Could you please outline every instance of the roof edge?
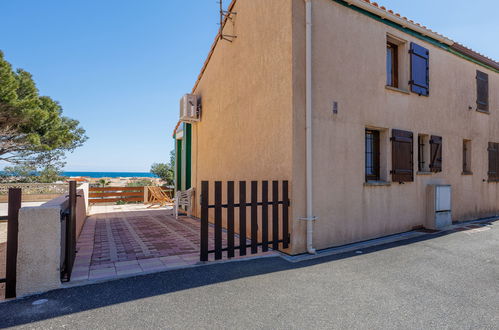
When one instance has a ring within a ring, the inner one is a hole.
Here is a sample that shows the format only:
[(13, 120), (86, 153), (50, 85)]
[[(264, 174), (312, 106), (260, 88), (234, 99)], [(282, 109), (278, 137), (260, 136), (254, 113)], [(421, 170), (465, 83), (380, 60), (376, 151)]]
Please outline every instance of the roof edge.
[(384, 19), (391, 21), (400, 25), (405, 28), (408, 28), (425, 36), (432, 38), (449, 46), (450, 46), (455, 42), (450, 39), (440, 34), (433, 31), (425, 26), (408, 19), (407, 17), (403, 17), (399, 14), (387, 9), (381, 5), (381, 7), (375, 2), (371, 2), (368, 0), (341, 0), (351, 5), (353, 5), (357, 7), (368, 11)]
[(458, 52), (463, 55), (467, 56), (477, 61), (487, 65), (493, 68), (494, 69), (499, 71), (499, 63), (471, 49), (466, 47), (463, 45), (459, 43), (454, 43), (450, 48)]
[[(217, 34), (208, 54), (208, 55), (205, 61), (194, 85), (192, 91), (192, 93), (194, 93), (204, 73), (217, 45), (220, 40), (220, 32)], [(238, 0), (232, 0), (232, 1), (229, 5), (227, 11), (232, 11), (234, 6), (237, 1)], [(223, 31), (223, 29), (228, 21), (228, 17), (226, 15), (223, 21), (221, 30)]]
[(389, 21), (398, 25), (405, 29), (411, 30), (425, 37), (428, 37), (448, 47), (447, 49), (452, 53), (459, 55), (463, 58), (499, 72), (499, 62), (487, 57), (448, 38), (440, 34), (433, 31), (425, 26), (408, 19), (407, 17), (403, 17), (399, 14), (387, 9), (383, 6), (378, 5), (378, 3), (367, 0), (334, 0), (337, 2), (341, 2), (350, 6), (353, 6), (379, 17), (384, 20)]

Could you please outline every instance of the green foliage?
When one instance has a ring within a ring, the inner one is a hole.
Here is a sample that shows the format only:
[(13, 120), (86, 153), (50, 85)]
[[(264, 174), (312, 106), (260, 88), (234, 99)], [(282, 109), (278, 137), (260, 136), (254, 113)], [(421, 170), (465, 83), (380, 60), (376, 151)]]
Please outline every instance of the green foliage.
[(53, 165), (48, 165), (40, 171), (38, 177), (38, 182), (43, 183), (52, 183), (57, 181), (61, 181), (65, 178), (61, 176), (61, 172), (60, 169)]
[(57, 181), (61, 181), (65, 180), (65, 177), (61, 176), (60, 168), (56, 166), (52, 165), (48, 165), (44, 167), (38, 168), (34, 165), (30, 164), (21, 164), (3, 168), (5, 175), (3, 181), (11, 182), (24, 183), (53, 183)]
[(104, 187), (109, 186), (111, 182), (105, 179), (102, 179), (98, 180), (98, 183), (100, 187)]
[(136, 187), (151, 186), (155, 186), (155, 184), (153, 181), (146, 179), (141, 179), (136, 181), (130, 182), (127, 183), (127, 187)]
[(26, 183), (36, 182), (36, 167), (33, 165), (15, 165), (13, 166), (5, 167), (3, 171), (4, 171), (6, 177), (10, 178), (10, 181)]
[(14, 72), (11, 65), (5, 60), (2, 52), (0, 50), (0, 160), (16, 164), (61, 167), (65, 152), (71, 152), (76, 148), (82, 145), (87, 139), (84, 129), (80, 127), (78, 121), (63, 116), (60, 104), (47, 96), (41, 96), (30, 73), (20, 69)]
[(175, 170), (174, 172), (175, 160), (175, 152), (171, 150), (170, 157), (170, 162), (169, 164), (165, 163), (156, 163), (152, 164), (150, 172), (156, 175), (164, 181), (166, 182), (166, 185), (170, 186), (174, 184), (174, 176)]

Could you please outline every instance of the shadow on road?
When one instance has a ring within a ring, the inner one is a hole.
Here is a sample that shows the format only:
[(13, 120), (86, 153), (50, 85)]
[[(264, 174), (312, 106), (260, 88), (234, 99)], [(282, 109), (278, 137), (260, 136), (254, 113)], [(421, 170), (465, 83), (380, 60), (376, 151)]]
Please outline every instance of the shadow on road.
[[(57, 290), (23, 299), (0, 303), (0, 327), (4, 328), (53, 318), (112, 305), (175, 292), (253, 276), (296, 269), (358, 256), (356, 251), (340, 254), (334, 255), (293, 263), (278, 257), (256, 259), (244, 261), (227, 263), (219, 263), (205, 266), (164, 272), (127, 278), (108, 282)], [(462, 227), (454, 230), (430, 234), (402, 241), (362, 249), (363, 255), (402, 246), (429, 240), (462, 231)], [(462, 225), (472, 227), (477, 226), (489, 226), (493, 223), (490, 221), (477, 224)], [(35, 305), (31, 303), (41, 299), (49, 299), (46, 303)]]

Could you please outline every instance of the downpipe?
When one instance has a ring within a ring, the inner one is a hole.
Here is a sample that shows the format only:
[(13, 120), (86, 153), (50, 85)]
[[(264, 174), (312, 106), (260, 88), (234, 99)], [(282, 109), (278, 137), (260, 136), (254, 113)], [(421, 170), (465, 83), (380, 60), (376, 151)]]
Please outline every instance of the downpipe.
[(313, 247), (313, 243), (314, 221), (318, 219), (313, 214), (313, 168), (312, 149), (313, 145), (312, 140), (312, 63), (312, 4), (311, 0), (304, 0), (306, 7), (306, 210), (307, 216), (299, 219), (307, 222), (306, 238), (307, 252), (311, 254), (316, 254), (316, 250)]

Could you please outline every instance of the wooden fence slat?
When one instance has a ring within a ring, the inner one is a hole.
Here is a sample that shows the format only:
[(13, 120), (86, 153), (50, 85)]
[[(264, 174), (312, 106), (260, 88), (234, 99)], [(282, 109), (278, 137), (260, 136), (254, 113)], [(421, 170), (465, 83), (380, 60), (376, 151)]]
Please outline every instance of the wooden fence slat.
[(140, 187), (90, 187), (89, 190), (90, 192), (103, 191), (135, 191), (142, 192), (144, 191), (144, 187), (142, 186)]
[(5, 298), (12, 298), (16, 297), (16, 288), (17, 266), (18, 242), (18, 229), (19, 209), (21, 208), (22, 194), (21, 188), (10, 188), (8, 194), (9, 198), (8, 207), (7, 239), (7, 244), (6, 275)]
[(289, 199), (288, 190), (289, 186), (288, 181), (283, 181), (282, 185), (283, 201), (284, 202), (282, 208), (282, 217), (283, 239), (283, 248), (286, 249), (289, 247), (289, 221), (288, 223), (289, 215)]
[(219, 260), (222, 259), (222, 206), (221, 208), (222, 200), (222, 182), (216, 180), (215, 185), (215, 260)]
[(274, 250), (278, 250), (279, 246), (279, 211), (278, 213), (279, 207), (278, 203), (279, 201), (279, 182), (277, 181), (273, 181), (272, 184), (273, 188), (272, 189), (273, 200), (272, 211), (272, 222), (273, 242), (272, 247)]
[(239, 204), (241, 205), (239, 208), (239, 232), (240, 232), (239, 236), (240, 252), (240, 256), (246, 255), (246, 243), (247, 245), (246, 238), (246, 181), (239, 181)]
[(89, 192), (89, 203), (93, 204), (100, 203), (113, 203), (121, 201), (126, 202), (144, 202), (144, 187), (142, 186), (140, 187), (90, 187)]
[(91, 198), (100, 197), (111, 197), (118, 196), (116, 197), (123, 196), (143, 196), (143, 192), (135, 192), (127, 191), (125, 192), (93, 192), (89, 193), (89, 197)]
[(200, 238), (200, 261), (208, 261), (208, 245), (209, 233), (208, 229), (209, 227), (208, 218), (208, 214), (209, 208), (208, 210), (209, 196), (209, 181), (202, 181), (201, 184), (201, 224), (200, 233), (201, 237)]
[(121, 201), (128, 202), (143, 202), (144, 199), (143, 196), (141, 197), (135, 197), (129, 198), (131, 197), (125, 198), (116, 198), (96, 199), (89, 199), (89, 203), (112, 203)]
[(268, 181), (263, 181), (262, 184), (262, 251), (267, 253), (268, 249)]
[[(266, 252), (271, 248), (278, 251), (280, 247), (288, 248), (290, 243), (289, 228), (289, 186), (288, 181), (282, 181), (282, 188), (281, 181), (273, 180), (274, 181), (261, 181), (262, 192), (259, 193), (259, 181), (250, 181), (250, 195), (247, 199), (247, 181), (239, 181), (239, 201), (235, 203), (235, 181), (227, 181), (227, 188), (223, 187), (224, 183), (220, 181), (214, 181), (214, 203), (210, 204), (209, 195), (209, 181), (201, 181), (201, 238), (200, 257), (201, 261), (209, 260), (209, 254), (214, 253), (215, 261), (227, 257), (234, 258), (236, 247), (239, 251), (239, 256), (247, 255), (247, 248), (251, 249), (251, 255), (259, 252), (258, 246), (262, 246), (262, 252)], [(236, 235), (235, 208), (239, 208), (239, 246), (235, 246)], [(214, 208), (213, 226), (214, 230), (210, 232), (210, 208)], [(227, 245), (223, 243), (223, 231), (226, 227)], [(249, 227), (246, 221), (248, 212), (250, 220)], [(250, 244), (247, 243), (247, 239), (251, 239)], [(270, 216), (272, 224), (268, 223)], [(272, 195), (268, 190), (272, 188)], [(209, 240), (214, 239), (214, 244)], [(208, 248), (214, 245), (214, 249)], [(227, 251), (226, 257), (223, 252)], [(250, 208), (249, 213), (246, 208)], [(227, 209), (226, 214), (223, 209)], [(260, 214), (260, 205), (262, 209)], [(250, 233), (246, 234), (249, 229)], [(280, 209), (282, 204), (282, 212)], [(269, 215), (271, 207), (271, 215)]]
[(254, 254), (258, 253), (258, 204), (257, 206), (258, 200), (258, 181), (252, 181), (251, 184), (251, 253)]
[(234, 181), (228, 181), (227, 184), (227, 205), (228, 203), (227, 212), (227, 238), (228, 258), (234, 257), (234, 237), (235, 233), (234, 228)]

